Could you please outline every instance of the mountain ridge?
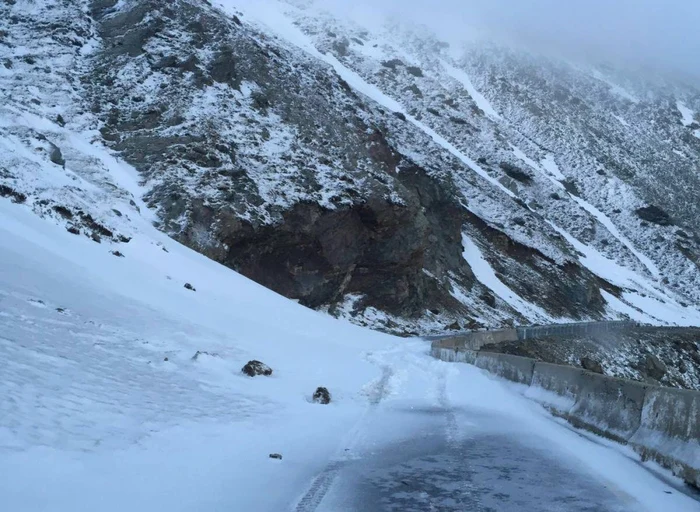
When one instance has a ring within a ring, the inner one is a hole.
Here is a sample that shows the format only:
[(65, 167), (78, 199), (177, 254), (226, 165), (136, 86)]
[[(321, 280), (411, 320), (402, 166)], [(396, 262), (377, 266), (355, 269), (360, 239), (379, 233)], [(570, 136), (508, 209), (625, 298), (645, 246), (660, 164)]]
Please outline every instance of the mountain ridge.
[[(407, 334), (522, 323), (630, 317), (647, 323), (698, 323), (698, 235), (693, 231), (700, 145), (689, 117), (700, 110), (697, 90), (646, 102), (628, 84), (555, 66), (548, 60), (493, 47), (472, 49), (459, 58), (433, 35), (391, 28), (379, 35), (315, 10), (314, 4), (246, 3), (215, 7), (195, 0), (127, 2), (49, 2), (45, 12), (23, 18), (20, 4), (13, 6), (6, 57), (25, 77), (39, 77), (42, 57), (57, 71), (64, 64), (51, 55), (19, 56), (11, 39), (39, 29), (63, 55), (75, 54), (71, 99), (52, 94), (55, 104), (73, 105), (77, 112), (31, 103), (36, 98), (12, 96), (9, 111), (29, 112), (51, 121), (32, 133), (21, 130), (23, 144), (51, 158), (57, 148), (67, 172), (77, 168), (104, 188), (92, 164), (76, 155), (70, 131), (85, 131), (139, 171), (159, 227), (179, 241), (292, 299), (375, 328)], [(81, 192), (40, 205), (41, 173), (24, 163), (2, 174), (2, 184), (20, 194), (38, 212), (94, 237), (129, 237), (125, 219), (107, 208), (96, 211)], [(70, 36), (44, 23), (51, 11), (81, 20)], [(141, 205), (138, 190), (117, 195)]]

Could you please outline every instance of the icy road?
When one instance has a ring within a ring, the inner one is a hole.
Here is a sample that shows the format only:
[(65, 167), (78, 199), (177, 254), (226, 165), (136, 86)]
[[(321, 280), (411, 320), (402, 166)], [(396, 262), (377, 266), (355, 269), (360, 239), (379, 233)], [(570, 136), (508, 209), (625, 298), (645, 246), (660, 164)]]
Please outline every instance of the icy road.
[[(0, 509), (9, 512), (40, 511), (223, 511), (530, 511), (700, 511), (700, 504), (676, 488), (677, 482), (658, 477), (624, 449), (593, 441), (555, 421), (539, 406), (521, 396), (518, 389), (468, 366), (431, 360), (426, 341), (399, 339), (359, 328), (302, 307), (171, 241), (132, 211), (133, 240), (117, 246), (96, 243), (36, 216), (26, 207), (1, 200), (0, 215)], [(239, 368), (250, 359), (260, 359), (275, 369), (272, 377), (245, 378)], [(317, 405), (309, 399), (316, 386), (328, 386), (334, 398), (330, 405)], [(268, 458), (270, 453), (281, 453), (282, 460)]]

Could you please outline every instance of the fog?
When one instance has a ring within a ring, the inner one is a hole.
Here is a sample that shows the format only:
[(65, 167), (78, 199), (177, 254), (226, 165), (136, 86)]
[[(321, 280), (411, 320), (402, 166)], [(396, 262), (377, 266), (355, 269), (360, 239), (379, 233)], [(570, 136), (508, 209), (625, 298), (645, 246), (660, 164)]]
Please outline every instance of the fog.
[(700, 0), (351, 0), (322, 0), (321, 2), (365, 16), (371, 16), (379, 13), (399, 16), (426, 24), (437, 30), (441, 38), (451, 43), (476, 36), (493, 38), (538, 49), (553, 50), (591, 59), (620, 61), (635, 66), (641, 66), (662, 72), (676, 72), (700, 78)]

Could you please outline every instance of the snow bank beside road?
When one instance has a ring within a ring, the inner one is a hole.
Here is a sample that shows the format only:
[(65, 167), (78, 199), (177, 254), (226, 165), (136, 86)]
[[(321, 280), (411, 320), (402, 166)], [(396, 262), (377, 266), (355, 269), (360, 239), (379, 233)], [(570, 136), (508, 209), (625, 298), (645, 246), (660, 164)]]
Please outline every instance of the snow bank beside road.
[[(396, 343), (393, 338), (350, 325), (302, 307), (177, 244), (144, 222), (130, 243), (118, 245), (124, 258), (112, 256), (109, 246), (70, 234), (22, 207), (0, 199), (0, 364), (2, 404), (0, 408), (0, 492), (7, 510), (231, 510), (231, 506), (261, 510), (282, 510), (336, 449), (347, 426), (356, 423), (368, 406), (364, 387), (382, 372), (364, 354)], [(259, 359), (274, 367), (272, 378), (246, 378), (239, 370), (249, 359)], [(310, 402), (311, 393), (321, 384), (332, 391), (335, 403), (324, 407)], [(281, 463), (267, 458), (270, 452), (282, 452)], [(206, 351), (212, 356), (191, 360), (197, 351)], [(183, 288), (190, 281), (197, 292)]]

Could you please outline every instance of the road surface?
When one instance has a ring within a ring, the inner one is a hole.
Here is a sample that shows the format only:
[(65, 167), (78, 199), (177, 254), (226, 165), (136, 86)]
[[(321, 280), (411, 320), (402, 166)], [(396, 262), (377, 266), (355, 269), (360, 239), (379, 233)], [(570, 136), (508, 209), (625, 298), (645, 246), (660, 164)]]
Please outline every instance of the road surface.
[[(415, 372), (433, 373), (432, 383), (436, 389), (424, 393), (425, 399), (422, 405), (415, 402), (416, 392), (410, 392), (411, 399), (403, 400), (384, 390), (376, 406), (336, 458), (324, 469), (292, 510), (299, 512), (459, 511), (492, 512), (554, 511), (638, 512), (644, 510), (700, 511), (700, 503), (686, 494), (686, 490), (671, 480), (663, 481), (638, 462), (631, 453), (624, 454), (608, 442), (591, 440), (551, 417), (538, 405), (518, 396), (517, 387), (490, 377), (470, 365), (454, 364), (449, 369), (437, 364), (429, 371), (427, 362), (415, 357)], [(411, 367), (405, 357), (395, 367)]]

